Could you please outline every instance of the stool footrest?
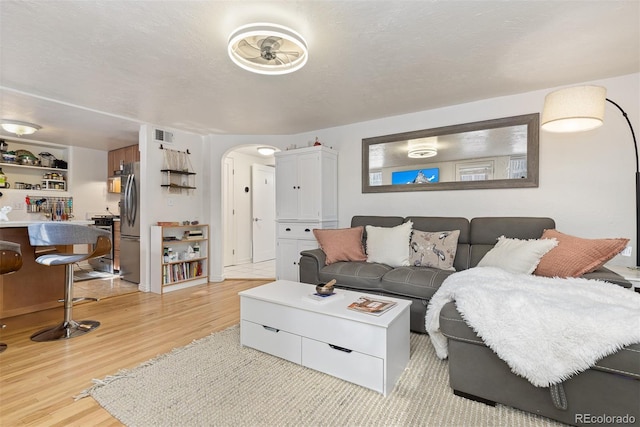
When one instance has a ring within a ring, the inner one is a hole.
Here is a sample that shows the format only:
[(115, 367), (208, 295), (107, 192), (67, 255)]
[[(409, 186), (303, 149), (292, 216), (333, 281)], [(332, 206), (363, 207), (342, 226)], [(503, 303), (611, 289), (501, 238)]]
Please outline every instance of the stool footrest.
[(38, 342), (54, 341), (72, 338), (83, 335), (99, 327), (100, 326), (100, 322), (92, 320), (88, 320), (76, 321), (72, 320), (68, 322), (63, 322), (53, 327), (45, 328), (31, 336), (31, 340)]

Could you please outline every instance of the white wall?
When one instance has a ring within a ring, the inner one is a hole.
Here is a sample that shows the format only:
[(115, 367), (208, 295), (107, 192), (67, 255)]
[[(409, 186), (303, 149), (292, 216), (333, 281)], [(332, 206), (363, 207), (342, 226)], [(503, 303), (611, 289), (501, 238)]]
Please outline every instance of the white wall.
[(70, 157), (69, 161), (70, 173), (69, 191), (73, 197), (74, 209), (74, 214), (77, 219), (88, 219), (97, 214), (107, 214), (107, 206), (112, 214), (119, 214), (119, 194), (107, 193), (107, 162), (108, 152), (80, 147), (69, 147)]
[(163, 147), (183, 152), (187, 150), (191, 153), (189, 157), (195, 176), (195, 184), (196, 190), (184, 191), (180, 193), (170, 193), (168, 189), (162, 188), (164, 154), (160, 147), (160, 143), (153, 140), (155, 126), (144, 125), (140, 127), (139, 146), (141, 158), (141, 181), (140, 186), (141, 198), (141, 205), (140, 209), (141, 223), (140, 249), (141, 263), (140, 282), (139, 289), (145, 291), (150, 289), (149, 279), (150, 265), (150, 227), (160, 221), (165, 222), (176, 221), (181, 222), (186, 220), (207, 223), (208, 212), (205, 201), (208, 192), (205, 184), (205, 169), (209, 166), (204, 154), (203, 136), (162, 128), (173, 133), (175, 141), (171, 144), (163, 144)]
[[(318, 135), (320, 142), (339, 150), (339, 226), (348, 227), (352, 216), (356, 214), (446, 216), (461, 216), (469, 218), (481, 216), (548, 216), (554, 218), (560, 231), (587, 238), (616, 237), (629, 237), (634, 248), (633, 258), (616, 257), (614, 263), (628, 265), (635, 264), (635, 165), (633, 145), (628, 126), (618, 110), (607, 104), (604, 126), (592, 131), (574, 134), (552, 134), (540, 131), (540, 184), (538, 188), (516, 189), (438, 191), (368, 194), (361, 193), (361, 139), (370, 137), (537, 112), (541, 112), (545, 95), (556, 88), (475, 102), (290, 136), (265, 137), (261, 136), (209, 136), (211, 166), (220, 169), (222, 156), (234, 146), (250, 143), (273, 145), (283, 149), (293, 143), (303, 146)], [(640, 73), (591, 82), (577, 82), (568, 86), (585, 83), (605, 86), (608, 90), (608, 97), (620, 104), (627, 112), (636, 131), (640, 130)], [(211, 175), (211, 223), (213, 228), (220, 228), (220, 172)], [(211, 272), (221, 272), (221, 248), (212, 246)]]

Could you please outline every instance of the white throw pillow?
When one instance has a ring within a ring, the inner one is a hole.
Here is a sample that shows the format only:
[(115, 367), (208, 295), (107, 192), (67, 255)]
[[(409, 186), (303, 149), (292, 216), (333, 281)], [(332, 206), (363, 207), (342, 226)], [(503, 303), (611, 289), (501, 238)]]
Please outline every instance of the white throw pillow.
[(392, 267), (409, 266), (410, 248), (410, 239), (413, 223), (409, 221), (395, 227), (379, 227), (367, 225), (366, 228), (367, 237), (366, 242), (367, 262), (387, 264)]
[(501, 236), (495, 246), (478, 262), (478, 267), (486, 266), (501, 268), (512, 273), (532, 274), (535, 270), (541, 258), (558, 244), (557, 239), (536, 239), (524, 240), (509, 238)]

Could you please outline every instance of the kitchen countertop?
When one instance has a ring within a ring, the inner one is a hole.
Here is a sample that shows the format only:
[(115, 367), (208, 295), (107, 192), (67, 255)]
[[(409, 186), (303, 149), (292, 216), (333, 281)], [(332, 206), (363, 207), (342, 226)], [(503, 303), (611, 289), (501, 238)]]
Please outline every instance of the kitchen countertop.
[[(39, 220), (41, 221), (0, 221), (0, 228), (11, 228), (26, 227), (30, 224), (46, 222), (52, 222), (50, 221), (45, 221)], [(63, 221), (61, 222), (83, 225), (93, 225), (95, 221), (89, 220), (70, 220), (68, 221)]]

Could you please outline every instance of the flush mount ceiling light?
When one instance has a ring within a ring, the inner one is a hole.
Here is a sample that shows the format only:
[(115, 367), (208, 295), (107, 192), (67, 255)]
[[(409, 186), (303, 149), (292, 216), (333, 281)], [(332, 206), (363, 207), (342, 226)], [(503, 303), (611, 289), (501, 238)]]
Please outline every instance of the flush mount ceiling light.
[(274, 154), (276, 150), (272, 147), (258, 147), (257, 150), (259, 153), (260, 154), (266, 156), (272, 155)]
[(303, 67), (308, 59), (308, 53), (306, 41), (295, 31), (281, 25), (266, 23), (255, 23), (240, 27), (230, 34), (228, 45), (228, 53), (233, 62), (242, 68), (255, 73), (271, 75), (279, 75), (293, 72)]
[(12, 120), (8, 120), (2, 119), (0, 122), (1, 127), (6, 131), (10, 133), (13, 133), (19, 136), (32, 134), (42, 127), (35, 124), (25, 122)]

